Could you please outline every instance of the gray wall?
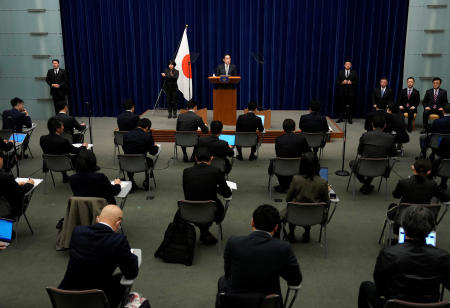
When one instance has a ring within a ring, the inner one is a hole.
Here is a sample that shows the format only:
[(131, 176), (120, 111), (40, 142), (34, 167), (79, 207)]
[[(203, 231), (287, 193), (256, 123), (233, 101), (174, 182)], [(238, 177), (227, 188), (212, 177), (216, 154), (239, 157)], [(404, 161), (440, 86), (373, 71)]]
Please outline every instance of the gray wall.
[[(450, 91), (450, 0), (410, 0), (404, 66), (404, 82), (403, 86), (406, 87), (406, 78), (409, 76), (414, 76), (416, 80), (415, 86), (420, 92), (422, 100), (426, 90), (432, 87), (431, 78), (435, 76), (441, 77), (443, 81), (442, 88)], [(430, 5), (443, 5), (447, 7), (427, 7)], [(418, 116), (416, 123), (421, 123), (421, 116)], [(421, 114), (422, 107), (418, 110)]]
[[(46, 119), (53, 114), (53, 103), (50, 97), (49, 88), (44, 80), (37, 79), (45, 76), (47, 71), (51, 66), (51, 58), (59, 58), (61, 67), (64, 67), (62, 36), (59, 6), (59, 0), (0, 0), (0, 111), (10, 107), (10, 99), (16, 96), (22, 98), (33, 119)], [(45, 9), (45, 12), (32, 12), (28, 9)], [(32, 32), (47, 32), (47, 35), (33, 35)]]

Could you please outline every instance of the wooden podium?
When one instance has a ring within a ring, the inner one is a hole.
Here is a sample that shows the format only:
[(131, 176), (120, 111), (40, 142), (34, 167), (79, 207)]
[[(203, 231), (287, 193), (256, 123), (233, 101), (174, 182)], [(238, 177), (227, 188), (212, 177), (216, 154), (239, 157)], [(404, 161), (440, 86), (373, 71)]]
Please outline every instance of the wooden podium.
[[(236, 123), (237, 92), (236, 88), (219, 88), (217, 89), (213, 89), (213, 119), (221, 121), (225, 125), (235, 125)], [(207, 77), (211, 84), (231, 85), (238, 84), (241, 78), (238, 76), (221, 76), (217, 77)]]

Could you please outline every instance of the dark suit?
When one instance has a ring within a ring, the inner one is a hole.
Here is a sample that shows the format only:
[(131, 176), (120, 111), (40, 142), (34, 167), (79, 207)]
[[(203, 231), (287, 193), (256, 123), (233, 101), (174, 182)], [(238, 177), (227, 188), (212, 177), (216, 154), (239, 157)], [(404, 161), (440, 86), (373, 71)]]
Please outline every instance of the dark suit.
[(40, 137), (40, 145), (42, 149), (44, 154), (60, 155), (67, 154), (78, 154), (81, 149), (87, 149), (84, 147), (78, 147), (80, 148), (75, 147), (65, 138), (55, 133), (51, 133), (48, 135), (44, 135)]
[[(436, 114), (442, 117), (443, 115), (442, 111), (438, 108), (443, 108), (447, 103), (448, 105), (447, 91), (443, 89), (439, 88), (438, 90), (438, 94), (435, 101), (434, 96), (434, 89), (430, 89), (426, 91), (423, 101), (424, 110), (423, 117), (423, 123), (425, 128), (428, 128), (428, 117), (432, 114)], [(426, 106), (430, 108), (430, 110), (425, 110)]]
[(178, 94), (178, 89), (177, 80), (179, 76), (179, 71), (173, 68), (172, 75), (170, 70), (167, 67), (164, 72), (165, 73), (164, 90), (165, 91), (168, 108), (169, 115), (174, 114), (175, 116), (177, 112)]
[(67, 138), (71, 143), (82, 143), (84, 138), (82, 134), (78, 133), (79, 134), (75, 134), (74, 131), (76, 129), (79, 131), (83, 131), (86, 127), (85, 125), (81, 125), (75, 118), (63, 112), (59, 112), (56, 116), (57, 119), (62, 122), (64, 126), (64, 130), (63, 137)]
[[(401, 112), (408, 113), (408, 130), (411, 131), (412, 129), (412, 122), (414, 118), (414, 114), (418, 113), (417, 112), (417, 108), (420, 103), (420, 95), (419, 91), (414, 88), (411, 91), (411, 93), (408, 97), (408, 88), (404, 88), (400, 93), (398, 103), (399, 106), (403, 107), (403, 109), (400, 109)], [(411, 107), (415, 107), (412, 110)]]
[(425, 178), (418, 176), (411, 176), (410, 178), (404, 179), (399, 180), (392, 194), (394, 198), (401, 198), (400, 203), (427, 204), (431, 202), (432, 197), (436, 197), (442, 202), (446, 202), (450, 200), (450, 196), (437, 185), (435, 181), (425, 177)]
[[(352, 112), (354, 108), (356, 93), (356, 89), (358, 78), (356, 71), (350, 70), (349, 74), (346, 78), (346, 74), (345, 70), (341, 70), (338, 74), (336, 81), (337, 91), (336, 95), (337, 109), (340, 120), (344, 117), (346, 109), (346, 104), (348, 107), (348, 118), (351, 119), (352, 117)], [(352, 84), (342, 84), (343, 80), (348, 80), (352, 82)]]
[(311, 133), (328, 132), (329, 128), (328, 123), (326, 117), (315, 111), (313, 111), (308, 114), (302, 115), (299, 122), (299, 129), (303, 132)]
[[(236, 132), (255, 132), (257, 131), (262, 132), (264, 131), (264, 127), (261, 118), (257, 116), (254, 112), (249, 111), (245, 114), (240, 115), (237, 120), (236, 127)], [(256, 151), (256, 146), (251, 147), (251, 156), (253, 156)], [(237, 150), (240, 156), (242, 156), (242, 148), (238, 146), (237, 145)]]
[(3, 111), (2, 117), (3, 123), (3, 129), (11, 129), (15, 130), (15, 132), (21, 133), (24, 126), (28, 128), (32, 128), (32, 122), (30, 116), (28, 116), (23, 112), (18, 111), (15, 107), (11, 109)]
[[(204, 120), (193, 111), (189, 111), (184, 113), (183, 113), (178, 116), (176, 127), (176, 131), (196, 131), (200, 126), (200, 128), (205, 135), (209, 130), (208, 128), (203, 121)], [(187, 156), (186, 147), (182, 147), (182, 150), (185, 157)]]
[(391, 128), (393, 132), (394, 130), (396, 134), (395, 137), (395, 142), (401, 144), (409, 142), (410, 140), (408, 133), (407, 133), (404, 121), (404, 117), (403, 113), (392, 113), (391, 116)]
[(137, 128), (137, 124), (139, 120), (139, 116), (132, 112), (128, 110), (126, 110), (118, 115), (117, 118), (117, 122), (119, 131), (129, 131), (134, 129)]
[(223, 64), (218, 65), (216, 69), (215, 75), (218, 76), (226, 75), (231, 76), (237, 76), (237, 70), (235, 65), (234, 64), (230, 64), (229, 67), (228, 74), (226, 74), (225, 63), (221, 63)]
[[(55, 107), (55, 113), (57, 113), (56, 106), (57, 101), (66, 101), (66, 96), (69, 92), (67, 71), (59, 67), (58, 74), (55, 74), (54, 69), (49, 69), (47, 73), (46, 80), (47, 83), (50, 87), (50, 93), (53, 99)], [(51, 84), (58, 84), (59, 88), (52, 87)]]
[(28, 183), (21, 186), (15, 180), (12, 174), (3, 169), (0, 169), (0, 197), (4, 197), (8, 202), (11, 208), (10, 216), (1, 218), (8, 218), (13, 219), (18, 217), (22, 214), (23, 200), (24, 194), (33, 188), (33, 184)]
[[(443, 136), (436, 151), (437, 156), (438, 154), (438, 159), (436, 159), (433, 163), (433, 175), (436, 176), (440, 165), (442, 160), (445, 159), (450, 159), (450, 137), (448, 136)], [(441, 186), (447, 187), (446, 186), (448, 179), (448, 178), (444, 177), (441, 177)]]
[(100, 223), (89, 226), (80, 226), (76, 227), (72, 234), (70, 245), (70, 257), (67, 269), (59, 288), (67, 290), (76, 290), (99, 289), (104, 291), (107, 297), (111, 307), (116, 307), (122, 299), (124, 295), (124, 287), (120, 285), (120, 277), (112, 275), (118, 266), (123, 276), (128, 279), (134, 279), (138, 274), (138, 261), (136, 256), (131, 253), (129, 244), (127, 238), (123, 235), (113, 231), (110, 227)]
[(199, 147), (203, 146), (208, 148), (210, 155), (223, 159), (225, 162), (225, 174), (228, 174), (231, 170), (231, 166), (230, 162), (227, 157), (233, 157), (234, 153), (234, 149), (230, 147), (226, 141), (220, 140), (216, 135), (212, 135), (208, 136), (200, 136), (198, 144)]
[(383, 131), (388, 133), (392, 132), (393, 119), (392, 114), (387, 113), (385, 110), (378, 110), (378, 109), (368, 113), (366, 118), (364, 127), (366, 131), (370, 131), (373, 130), (373, 125), (372, 127), (373, 119), (375, 116), (380, 115), (384, 117), (386, 122), (386, 126)]
[[(430, 131), (431, 135), (421, 135), (419, 140), (421, 149), (421, 156), (426, 157), (427, 148), (431, 146), (432, 134), (450, 134), (450, 114), (448, 117), (447, 115), (439, 119), (434, 120), (429, 131)], [(433, 148), (429, 158), (434, 161), (435, 153), (435, 149)]]
[(117, 204), (114, 197), (120, 193), (121, 189), (121, 185), (119, 184), (112, 185), (110, 181), (103, 173), (91, 172), (79, 172), (74, 174), (69, 177), (70, 183), (71, 188), (74, 196), (87, 197), (94, 197), (103, 198), (107, 200), (108, 204)]
[(280, 276), (286, 281), (288, 285), (297, 286), (302, 282), (302, 276), (297, 259), (288, 242), (273, 238), (270, 234), (262, 231), (254, 231), (247, 236), (233, 236), (228, 239), (224, 253), (224, 262), (225, 276), (219, 280), (219, 292), (246, 293), (250, 293), (277, 294), (281, 296), (280, 283)]
[(381, 87), (378, 87), (374, 89), (372, 96), (372, 105), (375, 105), (380, 103), (384, 103), (385, 106), (387, 106), (392, 103), (393, 103), (394, 99), (394, 95), (392, 89), (391, 89), (387, 87), (386, 86), (384, 94), (382, 96)]
[(6, 142), (2, 139), (0, 139), (0, 155), (3, 157), (4, 161), (2, 169), (7, 170), (5, 171), (10, 171), (13, 166), (17, 163), (17, 159), (13, 152), (9, 151), (14, 148), (12, 147), (14, 146), (12, 142)]

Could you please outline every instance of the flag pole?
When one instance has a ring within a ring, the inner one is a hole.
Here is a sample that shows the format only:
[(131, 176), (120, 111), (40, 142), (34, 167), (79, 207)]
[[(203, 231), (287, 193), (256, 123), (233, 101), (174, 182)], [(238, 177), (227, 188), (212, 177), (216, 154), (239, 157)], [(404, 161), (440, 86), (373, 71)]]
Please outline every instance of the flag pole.
[[(183, 35), (182, 33), (182, 38), (180, 40), (177, 48), (172, 58), (175, 59), (175, 58), (177, 54), (182, 41)], [(189, 28), (188, 27), (187, 23), (185, 26), (185, 29)]]

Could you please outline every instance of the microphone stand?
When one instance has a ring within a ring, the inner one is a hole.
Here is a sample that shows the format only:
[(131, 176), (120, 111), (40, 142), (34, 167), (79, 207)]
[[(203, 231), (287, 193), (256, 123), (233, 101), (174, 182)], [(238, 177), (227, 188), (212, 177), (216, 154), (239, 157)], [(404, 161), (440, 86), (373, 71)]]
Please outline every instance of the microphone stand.
[(87, 100), (85, 103), (88, 107), (88, 121), (89, 131), (90, 143), (93, 144), (92, 131), (92, 119), (91, 121), (92, 115), (92, 105)]
[(351, 174), (346, 170), (344, 170), (345, 155), (346, 147), (346, 143), (347, 125), (348, 119), (349, 107), (350, 106), (346, 105), (345, 115), (344, 132), (343, 144), (342, 157), (342, 162), (341, 169), (336, 171), (335, 174), (338, 176), (348, 176)]
[(159, 105), (159, 101), (162, 93), (164, 91), (165, 94), (164, 88), (167, 78), (164, 78), (164, 81), (162, 86), (160, 90), (156, 101), (154, 105), (154, 107), (152, 111), (152, 116)]

